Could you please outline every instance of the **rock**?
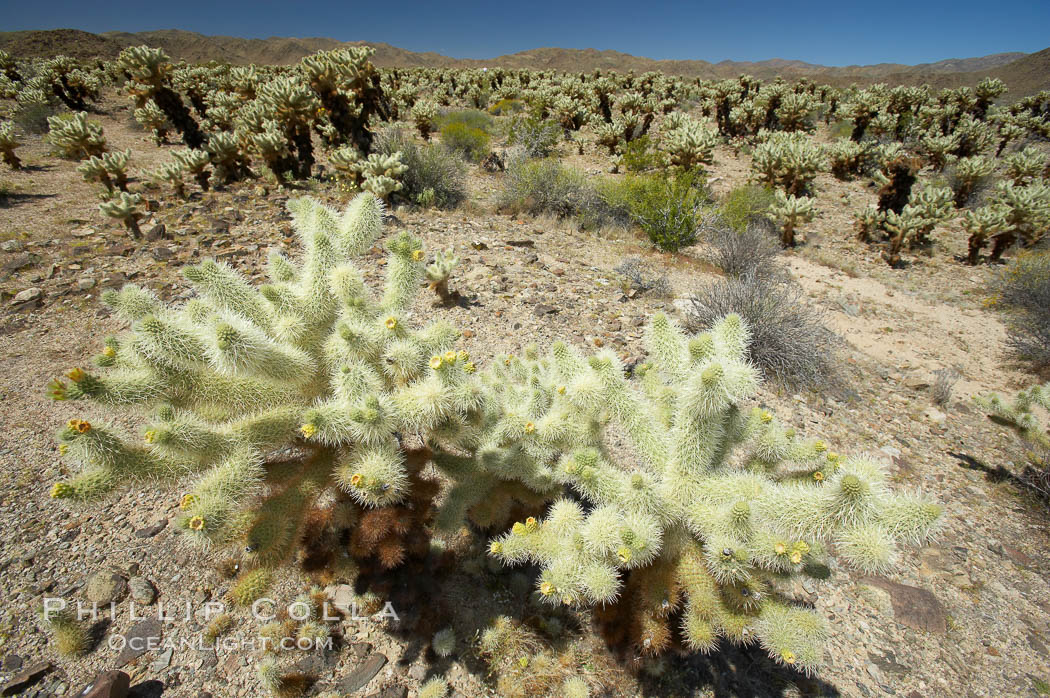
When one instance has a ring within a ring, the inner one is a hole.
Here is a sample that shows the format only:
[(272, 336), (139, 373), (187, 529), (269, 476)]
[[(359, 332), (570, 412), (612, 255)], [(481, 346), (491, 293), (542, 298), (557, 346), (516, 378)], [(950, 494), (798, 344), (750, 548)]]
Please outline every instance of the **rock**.
[(117, 666), (123, 667), (132, 660), (142, 655), (148, 650), (154, 650), (160, 647), (163, 632), (161, 622), (157, 619), (148, 619), (137, 623), (123, 636), (124, 642), (122, 650), (116, 661)]
[(5, 272), (14, 272), (30, 266), (33, 264), (34, 258), (29, 254), (19, 254), (4, 262), (0, 268)]
[(474, 240), (476, 241), (471, 242), (471, 247), (475, 250), (488, 250), (488, 245), (482, 241), (478, 240)]
[(384, 654), (378, 653), (372, 653), (355, 669), (349, 674), (337, 682), (336, 687), (340, 692), (351, 693), (364, 687), (382, 668), (388, 661)]
[(145, 233), (145, 237), (147, 241), (154, 242), (161, 239), (170, 238), (167, 234), (166, 227), (164, 224), (156, 224)]
[(72, 236), (79, 238), (89, 237), (97, 233), (96, 232), (95, 229), (88, 227), (81, 227), (83, 228), (78, 228), (71, 231)]
[(930, 381), (925, 378), (916, 376), (910, 378), (905, 381), (905, 386), (916, 391), (927, 391), (931, 386)]
[(862, 579), (864, 583), (883, 589), (889, 594), (895, 620), (899, 623), (913, 629), (942, 634), (947, 633), (947, 613), (945, 607), (933, 593), (925, 589), (902, 584), (878, 577)]
[(1031, 566), (1032, 560), (1028, 555), (1017, 549), (1003, 543), (1002, 548), (1002, 553), (1016, 564), (1026, 568)]
[(103, 605), (118, 602), (127, 594), (128, 588), (127, 581), (120, 575), (113, 571), (96, 572), (88, 578), (85, 587), (85, 595), (88, 600), (94, 603)]
[(554, 314), (559, 311), (551, 306), (544, 304), (539, 304), (535, 306), (533, 312), (535, 316), (541, 317), (545, 315)]
[(353, 587), (350, 585), (342, 584), (327, 587), (325, 590), (327, 597), (331, 602), (333, 607), (337, 610), (345, 614), (351, 614), (356, 597)]
[(102, 673), (90, 684), (77, 694), (78, 698), (125, 698), (128, 694), (130, 687), (130, 676), (122, 671), (111, 670)]
[(18, 305), (27, 304), (38, 301), (43, 298), (43, 290), (37, 287), (33, 287), (24, 290), (15, 295), (11, 302), (12, 305)]
[(928, 421), (938, 426), (943, 426), (948, 416), (934, 407), (931, 406), (923, 412), (923, 417)]
[(150, 538), (158, 534), (166, 527), (168, 523), (167, 519), (162, 520), (149, 526), (136, 530), (134, 535), (139, 538)]
[(92, 289), (96, 284), (96, 280), (91, 277), (83, 277), (77, 280), (77, 289), (80, 291), (86, 291)]
[(369, 698), (407, 698), (408, 690), (404, 686), (396, 685), (383, 688), (380, 692), (370, 694)]
[(152, 256), (155, 261), (165, 261), (172, 258), (174, 255), (174, 251), (168, 247), (157, 247), (152, 250)]
[(19, 694), (40, 680), (54, 666), (49, 662), (42, 662), (33, 665), (29, 668), (20, 672), (14, 676), (0, 688), (0, 696), (11, 696)]
[(173, 647), (168, 647), (165, 651), (158, 655), (156, 659), (151, 663), (150, 668), (154, 673), (158, 673), (170, 666), (174, 649)]
[(506, 243), (507, 245), (515, 247), (533, 247), (535, 244), (533, 240), (524, 239), (522, 240), (507, 240)]
[(152, 604), (156, 598), (157, 594), (156, 590), (152, 583), (144, 577), (140, 576), (133, 576), (128, 583), (131, 597), (136, 603), (147, 605)]
[(25, 244), (19, 240), (13, 239), (0, 243), (0, 250), (11, 253), (20, 252), (25, 249)]
[(4, 656), (2, 663), (2, 670), (6, 673), (18, 672), (23, 666), (23, 660), (18, 654), (10, 653)]

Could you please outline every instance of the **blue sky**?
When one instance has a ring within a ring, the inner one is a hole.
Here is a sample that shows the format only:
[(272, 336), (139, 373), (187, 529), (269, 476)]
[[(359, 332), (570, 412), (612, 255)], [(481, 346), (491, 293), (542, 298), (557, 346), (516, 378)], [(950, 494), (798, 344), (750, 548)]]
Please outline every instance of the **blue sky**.
[(1050, 46), (1050, 0), (910, 0), (808, 0), (804, 2), (777, 0), (668, 2), (664, 0), (549, 0), (430, 2), (369, 2), (241, 0), (109, 1), (105, 2), (0, 0), (0, 30), (71, 28), (100, 32), (109, 30), (130, 31), (175, 28), (204, 33), (247, 37), (292, 36), (381, 41), (414, 51), (432, 51), (460, 58), (487, 58), (543, 46), (608, 49), (654, 58), (720, 60), (796, 59), (828, 65), (868, 64), (882, 62), (917, 63), (1011, 51), (1034, 52)]

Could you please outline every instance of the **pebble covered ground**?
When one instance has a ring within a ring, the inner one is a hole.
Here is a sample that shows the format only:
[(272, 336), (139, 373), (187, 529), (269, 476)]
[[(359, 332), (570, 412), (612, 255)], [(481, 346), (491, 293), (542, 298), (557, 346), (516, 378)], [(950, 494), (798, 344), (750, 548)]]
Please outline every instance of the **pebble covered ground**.
[[(833, 564), (829, 581), (797, 583), (795, 596), (812, 604), (832, 622), (824, 669), (809, 678), (773, 666), (760, 650), (727, 650), (708, 657), (670, 657), (654, 670), (615, 687), (621, 695), (1029, 696), (1050, 694), (1050, 525), (1046, 505), (1015, 479), (1024, 453), (1013, 436), (970, 405), (973, 392), (1014, 390), (1035, 381), (1004, 359), (1002, 320), (981, 302), (994, 268), (964, 266), (954, 259), (966, 242), (959, 230), (945, 230), (931, 256), (917, 258), (909, 269), (891, 270), (869, 249), (853, 241), (850, 212), (874, 199), (872, 188), (822, 177), (817, 182), (819, 215), (804, 246), (783, 257), (811, 302), (825, 310), (830, 325), (842, 336), (843, 386), (824, 394), (761, 392), (760, 400), (807, 434), (818, 435), (840, 452), (869, 452), (892, 463), (895, 483), (920, 488), (946, 506), (945, 526), (933, 546), (904, 550), (895, 574), (868, 578)], [(97, 352), (103, 337), (122, 328), (98, 301), (99, 291), (131, 281), (148, 286), (167, 299), (184, 300), (191, 293), (177, 271), (185, 263), (216, 256), (259, 279), (268, 247), (293, 247), (284, 203), (291, 194), (311, 193), (335, 204), (345, 199), (334, 186), (318, 182), (299, 192), (251, 183), (178, 201), (154, 189), (147, 196), (160, 204), (141, 227), (147, 238), (138, 244), (95, 211), (96, 193), (75, 174), (75, 164), (49, 155), (45, 144), (34, 138), (18, 151), (29, 169), (2, 175), (18, 192), (0, 212), (0, 350), (4, 376), (0, 384), (0, 599), (0, 684), (4, 695), (71, 696), (106, 669), (128, 671), (136, 696), (260, 696), (256, 652), (198, 649), (207, 602), (221, 600), (230, 585), (207, 554), (182, 546), (172, 524), (182, 490), (176, 483), (138, 489), (89, 506), (64, 506), (48, 498), (48, 488), (65, 473), (52, 435), (78, 407), (46, 398), (47, 381)], [(453, 212), (396, 210), (386, 234), (405, 228), (422, 238), (429, 251), (454, 246), (462, 260), (451, 283), (467, 300), (454, 308), (438, 308), (424, 291), (413, 310), (418, 318), (445, 317), (463, 332), (462, 346), (477, 360), (562, 338), (584, 346), (610, 346), (629, 360), (641, 356), (643, 325), (657, 309), (679, 314), (677, 300), (715, 276), (700, 245), (676, 257), (656, 252), (632, 231), (579, 232), (570, 222), (512, 217), (494, 212), (501, 175), (471, 171), (471, 202)], [(452, 658), (437, 659), (422, 640), (388, 622), (346, 620), (336, 624), (340, 650), (303, 654), (303, 668), (323, 677), (310, 691), (334, 690), (346, 695), (413, 696), (424, 679), (441, 672), (461, 697), (495, 694), (463, 633)], [(98, 645), (82, 659), (61, 659), (52, 649), (36, 615), (44, 597), (119, 599), (96, 623)], [(114, 101), (99, 117), (113, 148), (133, 148), (132, 167), (150, 169), (167, 156), (128, 125), (126, 106)], [(614, 267), (632, 256), (669, 280), (673, 295), (625, 297)], [(715, 193), (723, 193), (747, 177), (748, 159), (720, 148), (710, 177)], [(952, 367), (962, 375), (950, 403), (937, 407), (929, 394), (934, 370)], [(487, 609), (502, 607), (501, 591), (475, 591), (476, 576), (451, 593)], [(306, 588), (294, 570), (287, 570), (270, 596), (289, 599)], [(162, 636), (161, 644), (136, 656), (113, 639)], [(237, 610), (230, 638), (252, 639), (259, 622)], [(383, 254), (376, 248), (361, 263), (369, 282), (381, 281)], [(609, 169), (603, 157), (567, 158), (588, 171)], [(139, 426), (125, 415), (92, 412), (130, 430)], [(173, 617), (156, 621), (160, 604)], [(142, 619), (131, 618), (133, 600)]]

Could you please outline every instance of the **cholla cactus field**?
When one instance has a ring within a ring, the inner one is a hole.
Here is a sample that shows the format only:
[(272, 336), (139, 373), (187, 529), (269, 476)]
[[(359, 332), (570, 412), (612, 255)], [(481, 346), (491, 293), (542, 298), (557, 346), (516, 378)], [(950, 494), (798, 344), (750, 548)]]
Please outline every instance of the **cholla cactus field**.
[[(389, 56), (355, 44), (270, 64), (187, 63), (174, 45), (125, 47), (109, 61), (0, 55), (0, 339), (9, 378), (0, 389), (10, 443), (0, 450), (5, 599), (3, 680), (30, 657), (55, 663), (39, 677), (41, 695), (75, 692), (109, 668), (187, 691), (281, 696), (374, 694), (543, 696), (742, 695), (1025, 694), (1049, 685), (1045, 535), (1048, 431), (1044, 341), (1050, 284), (1045, 248), (1050, 216), (1050, 91), (1024, 94), (994, 77), (944, 89), (863, 79), (686, 76), (585, 67), (572, 71), (388, 66)], [(215, 646), (145, 650), (136, 661), (114, 644), (137, 633)], [(76, 616), (76, 600), (106, 607), (104, 620)], [(153, 626), (150, 613), (186, 605), (188, 613)]]

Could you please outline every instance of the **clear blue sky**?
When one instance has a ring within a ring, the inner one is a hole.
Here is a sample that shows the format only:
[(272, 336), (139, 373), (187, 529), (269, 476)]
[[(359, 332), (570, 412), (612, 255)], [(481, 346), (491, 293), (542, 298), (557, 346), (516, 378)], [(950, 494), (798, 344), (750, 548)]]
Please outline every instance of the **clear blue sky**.
[(662, 0), (550, 0), (419, 2), (413, 0), (357, 2), (274, 0), (115, 0), (99, 3), (67, 0), (0, 0), (0, 30), (75, 28), (95, 32), (178, 28), (203, 33), (257, 38), (288, 36), (380, 41), (414, 51), (433, 51), (458, 58), (486, 58), (544, 46), (608, 49), (654, 58), (721, 60), (795, 59), (828, 65), (870, 64), (880, 62), (917, 63), (1014, 51), (1033, 52), (1050, 47), (1050, 1), (1046, 0), (743, 0), (697, 0), (677, 2)]

